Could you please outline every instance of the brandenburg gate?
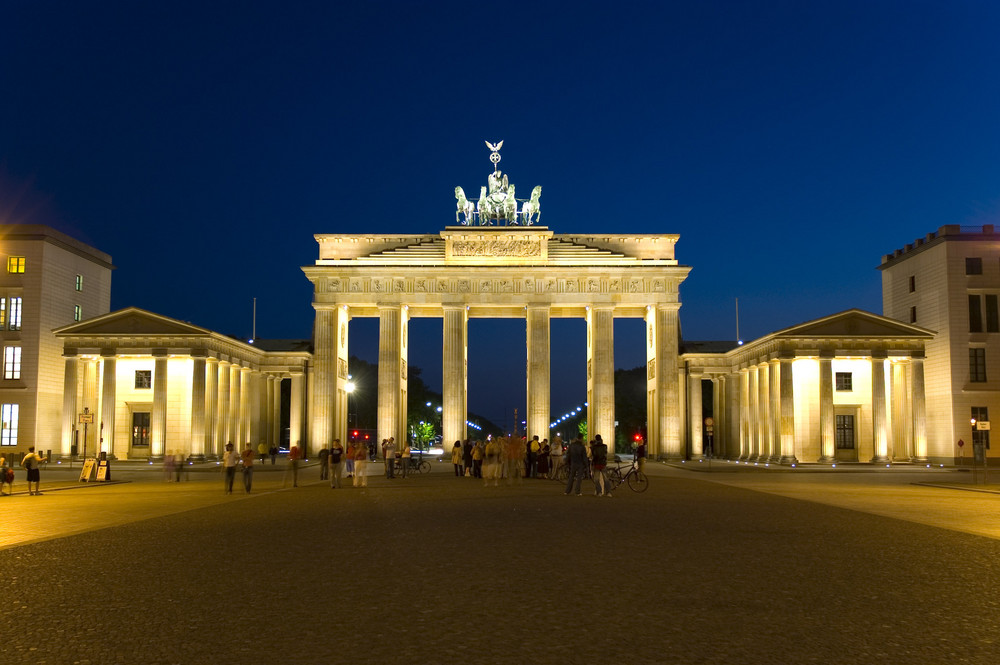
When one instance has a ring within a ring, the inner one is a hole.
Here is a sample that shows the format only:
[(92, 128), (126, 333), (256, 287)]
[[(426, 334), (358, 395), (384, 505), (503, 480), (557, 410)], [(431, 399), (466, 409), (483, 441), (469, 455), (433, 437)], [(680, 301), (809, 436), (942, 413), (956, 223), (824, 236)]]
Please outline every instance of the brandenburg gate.
[(507, 176), (496, 169), (501, 142), (490, 146), (494, 170), (475, 205), (456, 187), (456, 224), (428, 235), (324, 234), (315, 236), (319, 246), (318, 260), (302, 269), (314, 286), (315, 342), (309, 448), (316, 451), (334, 438), (347, 439), (348, 323), (353, 317), (379, 317), (377, 437), (403, 440), (407, 435), (407, 375), (408, 321), (415, 317), (442, 317), (442, 432), (445, 443), (467, 438), (467, 379), (468, 323), (470, 318), (522, 318), (526, 319), (527, 435), (547, 439), (552, 416), (550, 405), (550, 320), (554, 317), (579, 317), (587, 321), (587, 419), (590, 437), (600, 433), (611, 446), (614, 439), (614, 319), (621, 316), (646, 320), (647, 372), (647, 433), (650, 456), (683, 457), (678, 360), (679, 286), (691, 269), (675, 260), (676, 235), (599, 234), (587, 235), (556, 234), (538, 223), (540, 187), (535, 187), (530, 200), (517, 199)]

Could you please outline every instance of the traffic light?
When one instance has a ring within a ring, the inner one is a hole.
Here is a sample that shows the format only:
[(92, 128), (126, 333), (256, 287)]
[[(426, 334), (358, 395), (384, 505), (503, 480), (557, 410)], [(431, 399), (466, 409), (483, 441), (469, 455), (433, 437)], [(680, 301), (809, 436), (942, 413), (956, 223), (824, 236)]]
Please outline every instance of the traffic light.
[(638, 442), (642, 441), (642, 435), (638, 433), (634, 435), (634, 441)]
[(352, 434), (352, 439), (357, 440), (359, 433), (357, 430), (354, 430)]

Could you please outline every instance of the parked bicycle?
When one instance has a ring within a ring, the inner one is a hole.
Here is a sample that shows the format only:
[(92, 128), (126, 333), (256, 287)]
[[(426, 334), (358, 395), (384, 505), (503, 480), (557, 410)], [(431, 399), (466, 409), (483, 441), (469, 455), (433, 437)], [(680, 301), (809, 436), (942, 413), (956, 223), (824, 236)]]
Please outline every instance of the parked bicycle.
[(645, 473), (640, 472), (636, 462), (623, 463), (620, 457), (616, 455), (614, 457), (615, 466), (609, 466), (605, 468), (605, 479), (609, 486), (607, 491), (612, 491), (618, 487), (623, 483), (627, 483), (630, 489), (638, 493), (644, 492), (648, 487), (648, 478)]
[(422, 459), (422, 455), (418, 454), (407, 458), (400, 457), (395, 459), (394, 473), (401, 475), (403, 460), (408, 459), (409, 466), (407, 468), (408, 474), (417, 473), (428, 473), (432, 470), (430, 462)]

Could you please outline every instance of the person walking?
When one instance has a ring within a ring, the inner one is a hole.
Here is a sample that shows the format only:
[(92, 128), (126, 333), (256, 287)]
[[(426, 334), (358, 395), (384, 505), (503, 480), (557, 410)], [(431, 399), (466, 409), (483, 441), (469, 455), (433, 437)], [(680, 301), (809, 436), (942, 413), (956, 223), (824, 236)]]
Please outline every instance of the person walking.
[(251, 491), (254, 467), (255, 455), (250, 443), (246, 443), (245, 448), (241, 453), (242, 469), (245, 492), (249, 494)]
[(354, 474), (353, 483), (355, 487), (367, 487), (367, 478), (366, 467), (368, 460), (368, 450), (366, 446), (362, 445), (355, 445)]
[(492, 479), (494, 486), (497, 486), (499, 477), (499, 455), (500, 449), (496, 439), (490, 437), (485, 447), (485, 469), (484, 486), (488, 486)]
[(276, 458), (278, 454), (279, 450), (277, 445), (272, 445), (268, 451), (272, 462), (272, 466), (276, 465)]
[(235, 452), (233, 442), (228, 442), (225, 447), (225, 451), (223, 455), (223, 462), (224, 484), (226, 494), (231, 494), (235, 476), (236, 467), (240, 459), (239, 455)]
[(455, 441), (451, 455), (451, 459), (454, 469), (455, 476), (462, 476), (462, 461), (463, 455), (462, 446), (460, 441)]
[(344, 464), (343, 460), (344, 454), (344, 450), (339, 439), (334, 439), (333, 443), (330, 449), (328, 462), (329, 468), (330, 486), (335, 489), (341, 487), (341, 480)]
[(593, 479), (595, 486), (595, 496), (612, 496), (611, 492), (607, 489), (606, 478), (604, 470), (606, 466), (608, 449), (600, 435), (597, 435), (591, 447), (591, 451), (593, 474)]
[(3, 495), (3, 486), (4, 484), (8, 485), (8, 495), (12, 495), (13, 489), (14, 471), (8, 464), (5, 456), (0, 455), (0, 495)]
[(346, 451), (346, 461), (345, 465), (347, 478), (353, 478), (354, 476), (355, 456), (358, 445), (356, 442), (349, 442)]
[[(21, 465), (27, 472), (27, 479), (29, 495), (41, 495), (39, 488), (40, 484), (40, 464), (49, 460), (43, 457), (35, 452), (35, 446), (28, 447), (28, 453), (22, 458)], [(32, 491), (32, 483), (34, 483), (34, 491)]]
[(582, 482), (586, 472), (587, 461), (587, 451), (581, 439), (577, 437), (569, 444), (566, 455), (569, 466), (569, 471), (567, 483), (564, 494), (569, 495), (573, 490), (575, 480), (575, 494), (580, 497)]

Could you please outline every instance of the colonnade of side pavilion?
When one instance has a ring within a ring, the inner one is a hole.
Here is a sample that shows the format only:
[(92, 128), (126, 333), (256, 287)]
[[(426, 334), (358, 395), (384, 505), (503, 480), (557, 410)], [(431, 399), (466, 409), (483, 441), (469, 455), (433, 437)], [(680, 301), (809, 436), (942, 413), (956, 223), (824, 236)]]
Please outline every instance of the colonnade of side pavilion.
[(525, 318), (526, 325), (527, 404), (525, 433), (547, 439), (551, 420), (550, 322), (552, 318), (581, 318), (587, 321), (587, 419), (590, 437), (600, 433), (610, 444), (614, 439), (614, 318), (642, 318), (646, 321), (647, 373), (647, 432), (650, 455), (681, 458), (684, 454), (678, 361), (680, 285), (691, 269), (675, 260), (676, 235), (601, 234), (597, 235), (556, 234), (544, 226), (448, 227), (434, 235), (316, 234), (320, 254), (314, 265), (302, 267), (314, 287), (313, 306), (315, 310), (313, 384), (310, 413), (310, 448), (316, 450), (334, 438), (347, 439), (348, 322), (355, 317), (379, 318), (377, 437), (406, 439), (408, 321), (417, 317), (442, 317), (442, 432), (445, 442), (467, 438), (468, 323), (470, 318)]

